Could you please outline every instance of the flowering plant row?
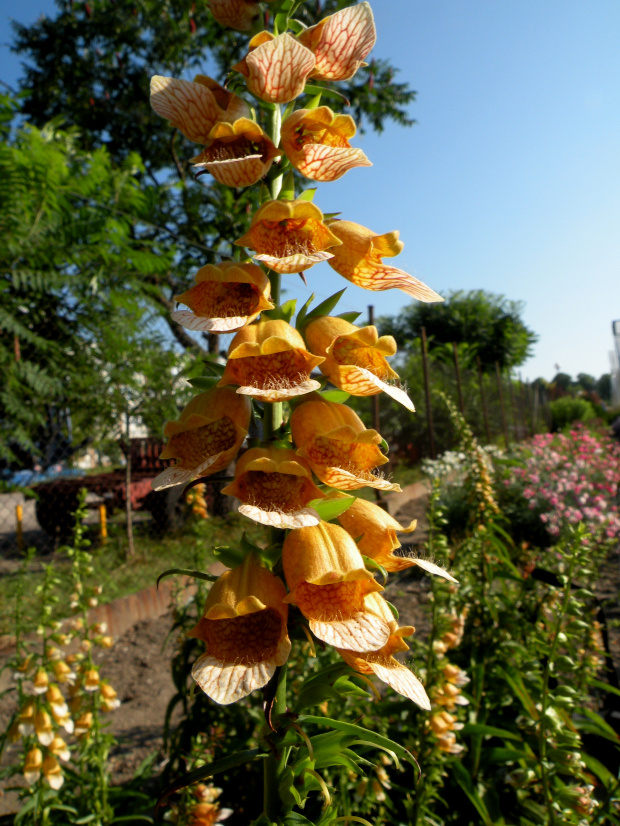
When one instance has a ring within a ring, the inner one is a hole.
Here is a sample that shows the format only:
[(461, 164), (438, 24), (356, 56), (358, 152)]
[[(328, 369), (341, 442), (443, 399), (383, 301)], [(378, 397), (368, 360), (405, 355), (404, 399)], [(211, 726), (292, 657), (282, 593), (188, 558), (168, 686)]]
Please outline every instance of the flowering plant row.
[[(235, 474), (222, 491), (241, 500), (240, 513), (272, 530), (263, 548), (246, 543), (232, 555), (238, 562), (212, 585), (200, 620), (190, 634), (206, 643), (191, 672), (199, 687), (217, 703), (229, 704), (263, 688), (270, 735), (265, 743), (266, 817), (275, 821), (317, 789), (329, 800), (327, 786), (316, 770), (322, 763), (314, 747), (286, 702), (285, 668), (295, 636), (333, 646), (351, 670), (365, 679), (373, 674), (426, 710), (431, 706), (420, 680), (393, 654), (408, 650), (404, 639), (415, 629), (400, 625), (375, 576), (415, 565), (449, 580), (453, 577), (430, 561), (396, 556), (396, 532), (405, 530), (379, 506), (355, 497), (364, 486), (389, 492), (400, 489), (377, 471), (387, 460), (384, 440), (343, 403), (349, 397), (386, 393), (412, 411), (414, 407), (385, 358), (397, 353), (394, 338), (354, 324), (357, 314), (333, 314), (342, 291), (313, 308), (311, 299), (296, 313), (295, 300), (280, 304), (280, 277), (308, 271), (324, 261), (347, 280), (370, 291), (397, 288), (422, 301), (442, 300), (434, 291), (410, 275), (383, 262), (403, 250), (397, 231), (379, 234), (353, 222), (326, 215), (313, 203), (315, 189), (304, 189), (305, 181), (333, 182), (353, 168), (371, 165), (362, 151), (349, 145), (357, 130), (353, 119), (321, 105), (321, 96), (333, 94), (325, 83), (352, 78), (374, 45), (376, 35), (371, 7), (366, 2), (347, 7), (306, 29), (293, 15), (300, 2), (271, 2), (275, 30), (253, 34), (245, 58), (235, 65), (228, 89), (202, 75), (191, 81), (155, 76), (151, 84), (151, 106), (187, 138), (203, 147), (191, 162), (225, 186), (260, 186), (260, 205), (243, 237), (230, 240), (235, 258), (200, 268), (193, 286), (176, 299), (190, 309), (174, 312), (173, 319), (193, 332), (234, 333), (225, 366), (210, 365), (211, 374), (192, 382), (202, 390), (164, 430), (169, 442), (160, 457), (175, 462), (152, 483), (157, 490), (216, 476), (236, 458)], [(218, 22), (246, 31), (263, 18), (258, 3), (219, 0), (210, 6)], [(339, 727), (339, 721), (307, 717), (306, 722)], [(363, 737), (373, 743), (373, 733), (364, 731)], [(324, 390), (328, 380), (337, 390)]]

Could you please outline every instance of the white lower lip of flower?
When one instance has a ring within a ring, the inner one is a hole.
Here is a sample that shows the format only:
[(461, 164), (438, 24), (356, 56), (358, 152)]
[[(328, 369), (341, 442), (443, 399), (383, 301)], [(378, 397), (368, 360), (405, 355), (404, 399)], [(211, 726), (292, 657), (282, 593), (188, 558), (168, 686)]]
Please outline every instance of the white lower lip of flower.
[(417, 558), (412, 558), (411, 561), (426, 571), (458, 584), (458, 580), (453, 577), (446, 571), (440, 567), (429, 561)]
[(62, 774), (57, 774), (50, 775), (45, 778), (48, 783), (52, 789), (57, 790), (61, 788), (64, 782), (64, 778)]
[(321, 388), (321, 383), (312, 378), (295, 385), (288, 385), (280, 389), (271, 387), (263, 389), (250, 386), (242, 386), (238, 388), (236, 393), (256, 397), (268, 402), (272, 402), (283, 401), (296, 396), (303, 395), (317, 390)]
[(400, 388), (383, 381), (366, 368), (359, 367), (355, 368), (371, 383), (412, 412), (415, 412), (415, 408), (412, 402), (404, 391)]
[[(345, 482), (348, 486), (341, 489), (346, 490), (352, 490), (367, 486), (372, 488), (381, 490), (401, 492), (400, 486), (396, 483), (392, 483), (385, 479), (373, 475), (369, 473), (363, 478), (341, 468), (333, 468), (334, 480), (329, 484), (334, 487), (339, 487), (339, 483)], [(335, 474), (339, 474), (340, 480), (336, 478)]]
[(51, 731), (45, 731), (41, 732), (37, 732), (37, 737), (40, 743), (45, 746), (49, 746), (53, 741), (54, 737), (54, 733)]
[(173, 467), (168, 468), (157, 476), (151, 483), (153, 490), (157, 491), (182, 484), (186, 484), (199, 476), (219, 459), (221, 455), (221, 452), (211, 457), (196, 468), (190, 470), (181, 468)]
[(30, 772), (24, 772), (24, 777), (26, 781), (29, 786), (34, 784), (40, 777), (40, 771), (34, 771)]
[(282, 274), (293, 274), (307, 269), (316, 264), (333, 258), (333, 254), (325, 251), (321, 251), (309, 254), (296, 254), (280, 258), (264, 254), (253, 255), (254, 260), (264, 263), (268, 267)]
[(240, 316), (221, 318), (208, 318), (199, 316), (189, 311), (176, 311), (171, 314), (171, 318), (185, 328), (190, 330), (223, 333), (235, 332), (245, 326), (248, 316)]
[(275, 510), (265, 510), (253, 505), (243, 504), (239, 508), (239, 512), (245, 516), (261, 524), (272, 526), (284, 529), (295, 529), (305, 527), (315, 526), (319, 524), (321, 520), (319, 514), (313, 508), (304, 508), (288, 513)]
[(388, 667), (375, 663), (370, 663), (372, 669), (379, 679), (392, 687), (396, 691), (419, 705), (422, 709), (430, 711), (432, 706), (423, 686), (417, 678), (406, 666), (399, 663), (393, 667)]
[(35, 730), (34, 724), (30, 723), (18, 723), (18, 729), (19, 733), (23, 736), (29, 736), (33, 734)]
[(63, 717), (69, 713), (69, 709), (67, 703), (51, 703), (50, 705), (55, 718)]
[(310, 620), (309, 624), (312, 632), (324, 642), (334, 647), (356, 652), (365, 652), (378, 650), (386, 644), (390, 635), (389, 626), (380, 618), (372, 614), (360, 613), (348, 619), (330, 621)]
[(64, 761), (67, 762), (70, 760), (71, 754), (69, 749), (67, 748), (66, 748), (61, 751), (56, 751), (54, 752), (55, 756)]

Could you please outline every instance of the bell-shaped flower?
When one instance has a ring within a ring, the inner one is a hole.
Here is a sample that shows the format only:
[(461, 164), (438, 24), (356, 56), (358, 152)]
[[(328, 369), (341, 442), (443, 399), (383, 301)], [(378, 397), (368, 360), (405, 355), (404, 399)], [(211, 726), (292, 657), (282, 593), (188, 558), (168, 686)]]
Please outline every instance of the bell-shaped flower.
[[(38, 694), (42, 694), (46, 692), (49, 685), (49, 678), (45, 669), (40, 667), (35, 674), (33, 681), (33, 687), (34, 693)], [(55, 666), (58, 663), (54, 663)]]
[(220, 704), (229, 704), (266, 685), (275, 672), (276, 667), (283, 665), (289, 657), (291, 645), (287, 632), (288, 607), (284, 601), (286, 590), (282, 581), (259, 563), (254, 554), (249, 554), (242, 565), (223, 574), (213, 585), (206, 600), (203, 616), (189, 634), (206, 642), (206, 652), (196, 660), (192, 669), (193, 678), (207, 695)]
[(188, 815), (187, 826), (214, 826), (225, 821), (229, 817), (233, 814), (233, 810), (229, 809), (220, 809), (219, 804), (213, 803), (202, 802), (192, 805), (188, 810)]
[(35, 713), (34, 722), (35, 733), (39, 741), (42, 745), (49, 746), (53, 740), (54, 734), (52, 720), (47, 711), (41, 709)]
[(204, 151), (190, 160), (194, 165), (211, 173), (218, 182), (231, 187), (245, 187), (253, 185), (266, 175), (273, 163), (274, 158), (282, 154), (258, 124), (247, 118), (241, 118), (231, 123), (222, 121), (215, 124), (211, 130)]
[(17, 718), (18, 730), (19, 734), (23, 736), (28, 736), (34, 733), (35, 727), (35, 720), (36, 706), (34, 701), (28, 701), (20, 710)]
[(255, 319), (261, 311), (270, 309), (274, 306), (270, 300), (270, 282), (266, 274), (257, 265), (245, 263), (223, 262), (217, 265), (208, 264), (200, 269), (195, 276), (195, 285), (185, 292), (176, 296), (174, 300), (190, 307), (191, 311), (175, 311), (170, 316), (187, 329), (217, 333), (230, 333), (235, 332)]
[(93, 692), (98, 690), (100, 681), (98, 669), (93, 668), (86, 670), (84, 677), (84, 689), (89, 692)]
[(38, 748), (33, 748), (28, 751), (26, 755), (23, 770), (23, 774), (27, 784), (31, 786), (40, 778), (43, 762), (43, 758), (41, 750)]
[(91, 728), (93, 723), (93, 716), (92, 712), (83, 712), (75, 722), (74, 734), (77, 738), (87, 735)]
[(303, 31), (299, 36), (299, 41), (315, 54), (315, 66), (310, 76), (318, 80), (337, 81), (350, 79), (362, 65), (366, 65), (363, 61), (371, 51), (376, 41), (376, 33), (372, 11), (369, 2), (362, 2), (339, 11), (325, 18), (315, 25)]
[(56, 757), (66, 762), (70, 760), (71, 754), (67, 745), (63, 738), (59, 736), (55, 736), (49, 747), (49, 751)]
[[(261, 16), (260, 4), (254, 0), (208, 0), (208, 6), (215, 20), (223, 26), (239, 31), (250, 31)], [(271, 0), (263, 0), (263, 2), (271, 2)]]
[(401, 526), (386, 510), (371, 502), (358, 498), (337, 518), (341, 525), (357, 542), (357, 546), (361, 553), (377, 562), (388, 572), (397, 572), (416, 565), (429, 573), (440, 576), (453, 582), (458, 582), (449, 573), (437, 565), (427, 560), (394, 555), (394, 551), (401, 546), (397, 538), (397, 533), (409, 533), (415, 530), (418, 521), (413, 521), (407, 526)]
[(52, 789), (57, 790), (61, 788), (64, 782), (64, 778), (61, 766), (56, 758), (53, 754), (47, 754), (43, 761), (42, 771), (44, 779), (46, 780)]
[(310, 629), (318, 638), (331, 645), (356, 651), (377, 650), (385, 645), (389, 636), (389, 626), (385, 620), (367, 607), (365, 599), (368, 595), (383, 589), (366, 568), (353, 539), (337, 524), (321, 522), (317, 526), (303, 528), (290, 532), (284, 541), (282, 559), (286, 579), (290, 592), (285, 601), (296, 604), (309, 622)]
[(359, 328), (341, 318), (324, 316), (316, 319), (309, 324), (305, 332), (306, 341), (311, 352), (326, 357), (319, 370), (337, 387), (355, 396), (366, 396), (375, 395), (383, 391), (413, 412), (415, 407), (403, 389), (391, 382), (398, 381), (398, 375), (387, 362), (386, 357), (396, 354), (396, 342), (392, 336), (379, 336), (375, 326)]
[(307, 460), (314, 472), (323, 483), (342, 490), (354, 490), (367, 486), (382, 490), (401, 491), (400, 487), (375, 474), (372, 470), (389, 461), (379, 448), (382, 438), (376, 430), (366, 429), (360, 418), (347, 406), (327, 401), (319, 397), (312, 397), (307, 401), (303, 401), (294, 411), (291, 417), (291, 427), (293, 439), (298, 449), (297, 453)]
[(366, 605), (377, 613), (390, 628), (389, 638), (384, 646), (378, 650), (359, 652), (337, 648), (338, 652), (349, 666), (363, 674), (374, 674), (400, 694), (410, 699), (425, 710), (431, 710), (431, 704), (424, 688), (418, 679), (406, 666), (394, 658), (395, 653), (407, 651), (408, 647), (402, 638), (411, 635), (415, 629), (410, 626), (399, 627), (386, 602), (375, 592), (366, 598)]
[(56, 713), (57, 715), (62, 716), (68, 712), (68, 708), (64, 696), (56, 684), (51, 684), (46, 693), (46, 699), (50, 706), (52, 711)]
[(58, 706), (52, 705), (51, 708), (53, 718), (56, 724), (64, 729), (68, 733), (70, 734), (74, 732), (74, 722), (69, 709), (65, 706), (66, 710), (62, 709), (59, 710)]
[(323, 215), (320, 209), (310, 202), (301, 200), (272, 200), (261, 206), (254, 215), (248, 232), (234, 243), (239, 246), (247, 247), (255, 251), (254, 259), (263, 263), (271, 269), (283, 274), (300, 272), (332, 257), (331, 248), (342, 243), (328, 228), (323, 221)]
[(316, 64), (313, 52), (288, 33), (275, 36), (269, 32), (263, 31), (253, 37), (248, 44), (249, 51), (245, 58), (232, 68), (245, 76), (248, 90), (261, 100), (273, 103), (287, 103), (293, 100), (303, 92), (307, 79)]
[(312, 482), (312, 471), (306, 462), (295, 454), (294, 450), (283, 448), (252, 448), (244, 453), (236, 463), (234, 481), (221, 491), (242, 500), (238, 512), (259, 523), (287, 529), (294, 529), (318, 524), (320, 520), (318, 513), (307, 505), (313, 500), (323, 498), (325, 494)]
[(119, 707), (121, 703), (116, 691), (109, 683), (102, 683), (100, 687), (101, 709), (105, 712), (109, 712)]
[(216, 473), (226, 468), (236, 455), (248, 431), (251, 412), (251, 401), (229, 389), (215, 387), (191, 399), (184, 409), (178, 420), (169, 422), (165, 426), (163, 435), (169, 438), (168, 444), (160, 455), (160, 459), (176, 459), (176, 465), (160, 473), (152, 482), (153, 489), (158, 490), (180, 484), (186, 484), (195, 478)]
[(300, 109), (294, 112), (283, 122), (281, 133), (281, 145), (292, 165), (307, 178), (320, 182), (329, 182), (337, 180), (353, 167), (367, 167), (372, 165), (362, 150), (350, 146), (349, 139), (355, 135), (356, 127), (353, 118), (348, 115), (336, 114), (328, 107), (322, 106), (311, 110)]
[(237, 393), (252, 396), (268, 402), (282, 401), (317, 390), (320, 386), (319, 382), (310, 378), (310, 372), (324, 360), (309, 353), (299, 332), (285, 321), (279, 319), (258, 322), (241, 329), (232, 340), (224, 373), (218, 384), (222, 386), (231, 384), (239, 385)]
[(345, 278), (360, 287), (373, 291), (381, 291), (393, 288), (398, 288), (414, 298), (424, 302), (436, 302), (444, 300), (437, 293), (417, 279), (401, 270), (384, 264), (382, 258), (387, 257), (394, 257), (402, 251), (404, 244), (399, 239), (398, 230), (378, 236), (370, 230), (352, 221), (329, 221), (329, 228), (341, 242), (341, 246), (333, 248), (329, 263), (332, 268)]
[(189, 140), (201, 144), (207, 144), (212, 129), (217, 121), (232, 121), (250, 116), (250, 109), (246, 102), (234, 94), (229, 92), (211, 78), (200, 75), (191, 81), (155, 75), (151, 79), (150, 87), (151, 97), (151, 107), (161, 116), (165, 118)]
[(52, 669), (54, 672), (55, 677), (58, 683), (64, 684), (66, 683), (70, 684), (74, 682), (76, 678), (76, 674), (64, 660), (57, 660), (52, 665)]

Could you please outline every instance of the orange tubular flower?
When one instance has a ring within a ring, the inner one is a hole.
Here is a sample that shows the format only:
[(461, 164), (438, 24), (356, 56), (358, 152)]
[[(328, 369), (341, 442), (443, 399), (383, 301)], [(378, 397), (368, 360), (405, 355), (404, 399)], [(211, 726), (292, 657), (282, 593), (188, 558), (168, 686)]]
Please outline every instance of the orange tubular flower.
[(296, 110), (282, 123), (281, 144), (292, 165), (307, 178), (320, 182), (332, 182), (343, 176), (349, 169), (360, 166), (367, 167), (372, 165), (361, 149), (352, 148), (347, 140), (355, 135), (356, 129), (353, 118), (348, 115), (335, 114), (326, 105), (312, 110)]
[(379, 336), (375, 326), (359, 328), (343, 319), (336, 317), (320, 317), (309, 324), (305, 334), (309, 349), (317, 355), (324, 356), (325, 360), (320, 366), (320, 370), (334, 385), (355, 396), (366, 396), (375, 395), (383, 391), (413, 412), (415, 407), (403, 389), (387, 382), (398, 380), (398, 375), (389, 365), (385, 357), (395, 355), (397, 348), (393, 336)]
[(320, 383), (309, 378), (312, 369), (322, 362), (322, 358), (310, 355), (300, 334), (284, 320), (271, 320), (256, 323), (243, 328), (234, 337), (229, 348), (226, 366), (219, 385), (235, 384), (240, 385), (236, 393), (253, 396), (269, 402), (281, 401), (319, 389)]
[(43, 759), (41, 750), (38, 748), (33, 748), (27, 752), (23, 770), (23, 774), (27, 784), (30, 786), (34, 784), (40, 777), (43, 764)]
[(274, 304), (269, 300), (270, 290), (270, 283), (268, 278), (258, 266), (251, 264), (240, 264), (232, 262), (224, 262), (217, 265), (208, 264), (200, 269), (195, 276), (196, 285), (173, 299), (187, 305), (192, 311), (176, 311), (171, 314), (172, 319), (188, 329), (219, 333), (235, 332), (252, 321), (264, 310), (273, 309)]
[(374, 560), (389, 572), (396, 572), (414, 566), (418, 566), (430, 573), (438, 575), (453, 582), (458, 582), (450, 574), (432, 562), (422, 559), (397, 556), (392, 552), (401, 545), (395, 535), (400, 532), (409, 533), (415, 530), (417, 523), (416, 519), (407, 527), (401, 526), (386, 510), (371, 502), (358, 498), (348, 509), (338, 516), (338, 521), (349, 534), (357, 539), (357, 546), (362, 554)]
[(255, 250), (258, 254), (253, 257), (273, 270), (283, 274), (301, 272), (320, 262), (331, 258), (333, 253), (324, 251), (342, 243), (327, 227), (323, 222), (323, 215), (319, 208), (310, 202), (299, 200), (276, 200), (265, 203), (253, 216), (249, 231), (234, 244)]
[(267, 174), (272, 165), (274, 158), (282, 154), (276, 147), (261, 127), (249, 119), (244, 117), (230, 123), (223, 121), (216, 123), (209, 133), (209, 139), (204, 150), (190, 161), (195, 165), (210, 172), (218, 182), (231, 187), (246, 187), (256, 183)]
[(260, 523), (281, 528), (294, 529), (318, 524), (320, 520), (318, 513), (307, 505), (313, 500), (325, 497), (312, 481), (312, 473), (306, 462), (289, 449), (263, 448), (252, 448), (242, 455), (236, 464), (234, 481), (221, 492), (241, 499), (240, 513)]
[(287, 32), (276, 37), (269, 32), (263, 31), (253, 37), (249, 43), (249, 51), (245, 58), (232, 68), (245, 76), (247, 87), (255, 96), (265, 101), (275, 103), (287, 103), (293, 100), (303, 92), (307, 79), (315, 65), (315, 57), (313, 53)]
[(319, 479), (326, 484), (344, 490), (355, 490), (368, 485), (376, 489), (400, 491), (400, 487), (372, 473), (373, 469), (387, 462), (387, 458), (378, 447), (383, 439), (377, 431), (366, 429), (361, 420), (352, 410), (344, 405), (326, 401), (318, 397), (314, 397), (296, 407), (291, 417), (292, 437), (298, 449), (297, 454), (306, 459)]
[(160, 455), (160, 459), (176, 459), (176, 465), (165, 470), (152, 481), (154, 491), (181, 484), (185, 484), (200, 476), (213, 474), (224, 469), (236, 455), (248, 431), (251, 412), (250, 400), (229, 389), (215, 387), (191, 399), (181, 414), (179, 420), (166, 423), (163, 436), (169, 437), (168, 444)]
[[(209, 0), (208, 5), (215, 20), (223, 26), (234, 29), (238, 31), (249, 31), (259, 19), (261, 13), (259, 3), (254, 0)], [(264, 2), (271, 2), (271, 0), (264, 0)]]
[(211, 131), (217, 121), (232, 121), (250, 116), (250, 109), (242, 99), (226, 90), (211, 78), (200, 75), (191, 81), (155, 75), (151, 79), (151, 107), (160, 115), (165, 118), (187, 138), (195, 143), (204, 144), (209, 143)]
[(276, 667), (285, 664), (292, 646), (287, 633), (288, 606), (284, 602), (286, 590), (282, 581), (260, 565), (254, 554), (249, 554), (242, 565), (223, 574), (213, 585), (206, 600), (203, 616), (189, 634), (206, 642), (207, 651), (195, 663), (192, 669), (192, 677), (209, 697), (220, 704), (229, 704), (264, 686), (274, 674)]
[(320, 80), (337, 81), (350, 79), (360, 67), (366, 65), (363, 61), (373, 48), (376, 40), (376, 33), (372, 11), (368, 2), (363, 2), (357, 5), (348, 7), (322, 20), (318, 24), (303, 31), (299, 36), (299, 41), (314, 53), (315, 65), (310, 77)]
[(431, 710), (431, 704), (424, 688), (418, 679), (406, 666), (395, 659), (393, 653), (407, 651), (408, 647), (402, 638), (411, 635), (415, 629), (410, 626), (404, 626), (399, 628), (386, 602), (378, 594), (374, 593), (365, 598), (367, 606), (376, 612), (390, 628), (390, 637), (381, 649), (361, 653), (350, 650), (337, 649), (342, 658), (354, 669), (363, 674), (374, 674), (400, 694), (410, 699), (425, 710)]
[(444, 301), (437, 293), (417, 279), (401, 270), (384, 264), (381, 258), (397, 256), (405, 246), (400, 240), (398, 231), (377, 235), (361, 225), (347, 221), (329, 221), (329, 228), (341, 242), (341, 246), (335, 247), (329, 261), (330, 266), (345, 278), (360, 287), (373, 291), (381, 291), (396, 287), (414, 298), (424, 302)]
[(364, 566), (363, 560), (353, 541), (343, 529), (331, 523), (322, 522), (317, 526), (304, 528), (291, 532), (284, 541), (282, 558), (286, 580), (290, 591), (285, 601), (295, 603), (309, 621), (310, 630), (320, 639), (329, 644), (355, 651), (365, 651), (379, 649), (387, 643), (390, 629), (384, 618), (369, 608), (365, 600), (368, 595), (383, 590)]

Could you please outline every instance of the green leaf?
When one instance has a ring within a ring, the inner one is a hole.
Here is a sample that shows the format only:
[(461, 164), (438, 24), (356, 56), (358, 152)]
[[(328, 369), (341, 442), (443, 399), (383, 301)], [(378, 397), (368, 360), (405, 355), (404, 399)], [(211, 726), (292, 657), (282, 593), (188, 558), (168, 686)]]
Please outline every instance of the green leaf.
[(493, 826), (493, 822), (485, 805), (474, 786), (473, 782), (469, 773), (462, 763), (458, 761), (455, 761), (450, 764), (450, 770), (453, 776), (461, 787), (480, 815), (485, 826)]
[(309, 503), (309, 507), (317, 511), (322, 521), (329, 522), (336, 518), (343, 513), (352, 505), (356, 498), (353, 496), (346, 496), (346, 497), (335, 499), (317, 499), (313, 500)]
[(481, 724), (474, 724), (466, 723), (463, 727), (462, 734), (469, 736), (474, 735), (482, 735), (493, 736), (511, 740), (521, 740), (521, 736), (512, 732), (503, 729)]
[(195, 570), (179, 568), (173, 568), (165, 571), (158, 576), (156, 583), (156, 587), (158, 588), (160, 581), (165, 577), (173, 575), (183, 575), (207, 581), (214, 582), (218, 579), (218, 576)]
[(219, 546), (212, 549), (214, 555), (227, 567), (232, 568), (236, 567), (242, 563), (245, 557), (245, 553), (238, 548), (233, 548), (229, 546)]
[(399, 613), (397, 609), (393, 604), (386, 600), (385, 601), (391, 612), (397, 621), (399, 620)]
[(303, 334), (305, 327), (314, 319), (324, 316), (328, 316), (335, 307), (347, 288), (345, 288), (332, 295), (315, 307), (309, 314), (307, 310), (313, 297), (305, 304), (297, 318), (296, 325), (297, 329)]
[(321, 104), (322, 91), (321, 91), (313, 97), (308, 103), (304, 105), (304, 109), (311, 110), (316, 108)]
[(352, 324), (358, 319), (361, 314), (361, 312), (351, 311), (349, 312), (345, 312), (337, 315), (337, 317), (345, 320)]
[(310, 188), (305, 190), (299, 194), (298, 199), (299, 200), (311, 202), (313, 201), (317, 188)]
[(362, 555), (366, 569), (372, 571), (378, 571), (381, 575), (385, 583), (388, 578), (388, 573), (386, 569), (375, 560), (367, 556)]
[(327, 97), (331, 97), (345, 102), (348, 107), (350, 103), (346, 97), (334, 89), (311, 84), (306, 84), (303, 94), (323, 95)]
[(201, 376), (195, 378), (189, 379), (188, 382), (191, 386), (201, 391), (205, 391), (209, 390), (214, 387), (217, 383), (219, 379), (215, 376)]
[(290, 172), (285, 176), (279, 196), (280, 199), (295, 200), (295, 181), (294, 176), (292, 171), (288, 171)]
[(203, 361), (207, 374), (221, 378), (223, 374), (225, 369), (225, 365), (215, 361)]
[(110, 822), (110, 824), (125, 822), (130, 822), (134, 823), (140, 822), (153, 824), (154, 820), (150, 817), (145, 815), (127, 815), (113, 818)]
[(329, 727), (347, 733), (353, 734), (358, 738), (367, 741), (380, 748), (388, 749), (396, 753), (397, 756), (415, 766), (419, 770), (418, 764), (414, 757), (409, 751), (399, 744), (377, 733), (356, 725), (346, 722), (327, 717), (320, 717), (309, 715), (301, 715), (298, 719), (299, 724), (306, 723)]
[(616, 694), (614, 695), (620, 696), (620, 689), (617, 688), (605, 682), (594, 679), (589, 679), (589, 684), (593, 687), (606, 692)]
[(235, 767), (252, 761), (255, 759), (261, 759), (268, 756), (267, 754), (261, 754), (259, 748), (249, 750), (241, 751), (228, 756), (201, 767), (185, 775), (167, 787), (160, 795), (156, 803), (154, 814), (156, 819), (159, 810), (162, 805), (171, 794), (194, 783), (208, 778)]
[(332, 389), (320, 393), (321, 397), (327, 401), (341, 404), (345, 403), (350, 396), (350, 394), (345, 391), (338, 389)]
[(525, 709), (533, 720), (538, 720), (540, 715), (532, 698), (525, 687), (523, 680), (519, 672), (514, 669), (506, 669), (501, 672), (509, 685)]
[(262, 317), (274, 320), (282, 319), (289, 323), (295, 313), (296, 305), (296, 299), (291, 299), (283, 304), (276, 306), (273, 310), (263, 311), (261, 315)]
[(583, 751), (580, 754), (580, 759), (585, 763), (586, 767), (598, 777), (604, 785), (608, 787), (612, 784), (616, 784), (616, 779), (612, 773), (596, 758)]

